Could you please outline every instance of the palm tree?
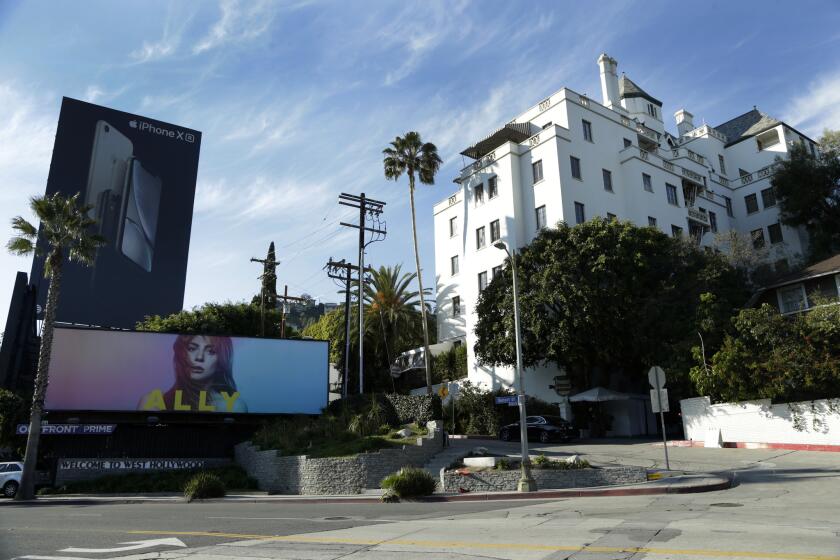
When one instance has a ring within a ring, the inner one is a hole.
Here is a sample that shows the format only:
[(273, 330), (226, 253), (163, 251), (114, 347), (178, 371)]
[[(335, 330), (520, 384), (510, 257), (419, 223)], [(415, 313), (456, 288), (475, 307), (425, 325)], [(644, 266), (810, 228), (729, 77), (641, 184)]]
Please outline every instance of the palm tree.
[(48, 373), (56, 311), (60, 292), (63, 265), (65, 258), (89, 266), (93, 264), (97, 248), (104, 242), (104, 238), (91, 232), (96, 221), (87, 216), (91, 207), (78, 206), (79, 192), (69, 198), (55, 192), (52, 196), (34, 197), (30, 199), (30, 207), (41, 223), (41, 237), (44, 248), (35, 246), (39, 236), (37, 228), (19, 215), (12, 219), (12, 227), (17, 233), (7, 244), (8, 251), (16, 255), (27, 255), (46, 252), (44, 275), (50, 279), (43, 325), (37, 372), (35, 380), (28, 436), (20, 488), (15, 497), (16, 501), (34, 499), (34, 479), (45, 394), (48, 383)]
[(427, 389), (428, 394), (432, 394), (431, 358), (429, 344), (428, 328), (417, 238), (414, 196), (416, 174), (422, 184), (434, 185), (434, 178), (442, 163), (442, 159), (438, 156), (436, 146), (431, 143), (423, 143), (419, 132), (411, 131), (406, 133), (404, 137), (396, 137), (389, 147), (383, 150), (384, 158), (384, 171), (386, 179), (397, 181), (404, 172), (408, 175), (414, 249), (421, 310), (424, 341), (424, 349)]
[(386, 341), (386, 352), (390, 366), (391, 350), (395, 354), (417, 346), (416, 342), (422, 335), (422, 315), (419, 309), (419, 292), (410, 290), (409, 286), (416, 277), (415, 273), (401, 273), (401, 264), (394, 267), (381, 266), (378, 270), (371, 271), (371, 281), (365, 285), (365, 299), (368, 304), (368, 312), (371, 316), (371, 324), (379, 323), (385, 331)]

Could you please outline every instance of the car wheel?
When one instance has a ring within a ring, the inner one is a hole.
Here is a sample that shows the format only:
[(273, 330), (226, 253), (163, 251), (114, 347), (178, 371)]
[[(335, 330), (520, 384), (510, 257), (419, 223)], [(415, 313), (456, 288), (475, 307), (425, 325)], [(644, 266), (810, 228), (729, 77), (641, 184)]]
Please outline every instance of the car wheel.
[(547, 431), (542, 431), (540, 434), (539, 439), (541, 443), (548, 443), (550, 440), (550, 435)]
[(502, 429), (500, 433), (499, 438), (503, 441), (510, 441), (511, 438), (509, 430), (505, 429)]
[(18, 490), (19, 486), (18, 482), (14, 481), (8, 481), (3, 487), (3, 495), (6, 497), (11, 498), (15, 496)]

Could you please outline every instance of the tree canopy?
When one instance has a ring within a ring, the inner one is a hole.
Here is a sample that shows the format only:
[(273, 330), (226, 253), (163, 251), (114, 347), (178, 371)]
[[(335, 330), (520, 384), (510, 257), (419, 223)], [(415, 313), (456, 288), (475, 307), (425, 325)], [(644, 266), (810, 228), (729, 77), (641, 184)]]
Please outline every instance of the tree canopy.
[(772, 180), (772, 185), (775, 190), (780, 210), (780, 216), (783, 223), (792, 227), (804, 226), (810, 236), (810, 261), (817, 261), (840, 251), (840, 132), (826, 130), (821, 140), (822, 151), (815, 157), (803, 144), (797, 144), (792, 148), (789, 159), (779, 161), (777, 170)]
[[(700, 343), (697, 333), (702, 333), (708, 345), (716, 342), (729, 318), (748, 298), (743, 275), (715, 253), (695, 247), (688, 242), (669, 237), (657, 229), (599, 218), (574, 227), (561, 223), (556, 228), (544, 229), (517, 258), (524, 364), (529, 367), (548, 362), (567, 368), (579, 389), (600, 381), (591, 376), (597, 370), (602, 375), (617, 368), (641, 379), (649, 366), (657, 364), (680, 373), (685, 382), (691, 363), (691, 347)], [(477, 305), (476, 352), (481, 362), (498, 365), (515, 364), (510, 263), (482, 292)]]
[[(165, 317), (157, 316), (148, 316), (136, 326), (137, 330), (146, 331), (174, 333), (195, 333), (232, 336), (259, 337), (261, 332), (261, 312), (259, 304), (224, 302), (226, 303), (208, 303), (190, 310), (185, 310)], [(281, 311), (276, 309), (265, 309), (265, 338), (280, 338)], [(287, 324), (286, 329), (286, 338), (299, 338), (299, 334)]]

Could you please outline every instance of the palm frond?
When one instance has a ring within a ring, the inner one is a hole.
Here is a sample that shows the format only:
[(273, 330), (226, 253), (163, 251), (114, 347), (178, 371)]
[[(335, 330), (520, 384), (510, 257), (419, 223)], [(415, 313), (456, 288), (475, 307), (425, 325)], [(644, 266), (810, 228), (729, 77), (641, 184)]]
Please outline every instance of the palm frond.
[(19, 236), (15, 236), (10, 239), (7, 244), (7, 249), (13, 254), (20, 256), (24, 256), (32, 254), (35, 249), (35, 245), (32, 240)]
[(33, 240), (37, 238), (37, 228), (21, 216), (17, 216), (12, 219), (12, 228), (18, 232), (19, 232), (20, 236)]

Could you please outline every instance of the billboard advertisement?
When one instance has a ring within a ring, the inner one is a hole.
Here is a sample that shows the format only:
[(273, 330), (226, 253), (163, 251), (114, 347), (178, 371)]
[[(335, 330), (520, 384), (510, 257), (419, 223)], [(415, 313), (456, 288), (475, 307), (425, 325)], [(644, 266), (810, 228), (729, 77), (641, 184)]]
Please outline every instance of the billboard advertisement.
[(206, 413), (319, 414), (328, 401), (328, 341), (319, 341), (169, 334), (58, 327), (55, 331), (49, 371), (49, 380), (45, 408), (50, 411), (84, 411)]
[[(82, 202), (92, 207), (88, 215), (98, 221), (98, 231), (108, 242), (98, 250), (93, 269), (69, 262), (64, 268), (57, 321), (130, 329), (147, 315), (166, 315), (182, 309), (201, 135), (198, 131), (64, 97), (62, 104), (45, 194), (61, 193), (69, 196), (80, 192)], [(39, 303), (44, 306), (48, 281), (43, 278), (43, 260), (42, 256), (33, 262), (31, 280), (38, 288)]]

